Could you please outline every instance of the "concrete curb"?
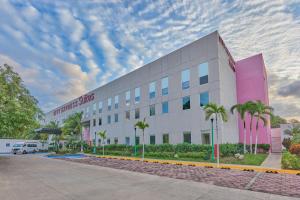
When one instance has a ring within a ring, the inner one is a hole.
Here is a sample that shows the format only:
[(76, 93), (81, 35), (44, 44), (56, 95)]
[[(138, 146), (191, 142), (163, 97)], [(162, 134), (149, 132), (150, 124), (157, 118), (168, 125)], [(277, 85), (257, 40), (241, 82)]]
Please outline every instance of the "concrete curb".
[[(264, 173), (281, 174), (287, 174), (300, 175), (300, 170), (294, 170), (280, 169), (268, 168), (256, 166), (247, 166), (239, 165), (221, 164), (218, 166), (214, 163), (196, 162), (188, 161), (168, 160), (150, 159), (146, 159), (145, 157), (144, 162), (148, 162), (155, 163), (166, 164), (181, 165), (198, 167), (213, 168), (217, 168), (229, 170), (231, 169), (245, 171), (252, 171)], [(90, 154), (86, 154), (84, 155), (97, 157), (101, 158), (114, 159), (125, 160), (138, 161), (142, 161), (142, 159), (140, 158), (131, 157), (119, 156), (105, 156)]]

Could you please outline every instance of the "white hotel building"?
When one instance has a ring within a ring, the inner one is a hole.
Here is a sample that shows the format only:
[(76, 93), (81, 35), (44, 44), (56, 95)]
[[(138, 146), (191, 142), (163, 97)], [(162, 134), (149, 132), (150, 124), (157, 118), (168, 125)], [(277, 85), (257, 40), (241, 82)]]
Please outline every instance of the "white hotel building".
[[(234, 66), (235, 62), (216, 31), (202, 38), (129, 73), (115, 80), (65, 104), (51, 111), (46, 114), (45, 123), (58, 120), (61, 126), (64, 120), (70, 115), (76, 112), (84, 112), (82, 121), (84, 125), (83, 134), (86, 141), (91, 142), (96, 138), (97, 145), (101, 140), (96, 133), (102, 130), (107, 130), (107, 144), (134, 144), (134, 123), (145, 118), (150, 127), (145, 130), (145, 144), (156, 144), (169, 143), (174, 144), (186, 142), (198, 144), (209, 144), (211, 137), (211, 122), (205, 120), (205, 113), (202, 106), (209, 102), (213, 102), (223, 106), (229, 110), (231, 106), (237, 103), (236, 75)], [(239, 137), (238, 116), (229, 114), (229, 122), (219, 124), (219, 132), (222, 143), (239, 143)], [(141, 137), (141, 131), (137, 129), (137, 136)]]

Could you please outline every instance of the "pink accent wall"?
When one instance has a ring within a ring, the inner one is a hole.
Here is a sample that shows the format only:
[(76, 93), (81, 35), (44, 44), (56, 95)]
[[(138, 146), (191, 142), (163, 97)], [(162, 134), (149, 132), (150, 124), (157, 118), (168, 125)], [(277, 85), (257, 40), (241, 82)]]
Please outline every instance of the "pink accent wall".
[[(267, 77), (266, 71), (262, 54), (258, 54), (236, 62), (236, 79), (237, 95), (237, 99), (238, 103), (244, 103), (250, 100), (254, 101), (255, 100), (260, 100), (269, 106), (269, 103)], [(265, 127), (263, 127), (262, 122), (260, 122), (258, 132), (258, 144), (270, 144), (271, 138), (271, 132), (270, 123)], [(246, 138), (248, 145), (250, 142), (250, 118), (248, 115), (246, 118), (246, 127), (247, 131)], [(239, 119), (239, 140), (242, 144), (244, 139), (243, 126), (241, 119)], [(256, 120), (254, 120), (252, 127), (253, 133), (252, 137), (253, 145), (255, 142), (256, 130)]]

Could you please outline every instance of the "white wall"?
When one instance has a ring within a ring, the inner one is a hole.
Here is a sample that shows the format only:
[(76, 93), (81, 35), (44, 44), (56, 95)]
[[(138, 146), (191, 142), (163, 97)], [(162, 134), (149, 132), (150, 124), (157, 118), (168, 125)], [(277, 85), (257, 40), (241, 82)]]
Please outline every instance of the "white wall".
[(37, 142), (38, 148), (42, 150), (48, 149), (48, 144), (44, 144), (44, 147), (42, 144), (39, 140), (30, 140), (14, 139), (0, 139), (0, 153), (10, 153), (12, 149), (13, 145), (19, 142)]

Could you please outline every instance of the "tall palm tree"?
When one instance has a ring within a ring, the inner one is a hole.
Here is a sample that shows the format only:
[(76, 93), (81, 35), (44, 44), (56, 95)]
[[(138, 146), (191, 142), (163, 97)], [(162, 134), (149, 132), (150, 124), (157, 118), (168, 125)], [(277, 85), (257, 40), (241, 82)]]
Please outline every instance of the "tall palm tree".
[(250, 152), (252, 155), (253, 151), (253, 131), (252, 133), (253, 118), (255, 117), (256, 111), (256, 103), (252, 101), (247, 101), (246, 104), (248, 105), (247, 109), (247, 113), (249, 113), (250, 117)]
[(82, 134), (82, 130), (83, 126), (81, 120), (82, 120), (83, 112), (77, 112), (79, 113), (75, 113), (67, 118), (65, 121), (62, 130), (63, 128), (63, 133), (69, 135), (76, 135), (77, 137), (80, 136), (81, 149), (81, 153), (83, 151), (83, 147), (82, 140), (83, 142)]
[[(217, 163), (219, 167), (219, 144), (218, 127), (218, 118), (220, 117), (221, 120), (225, 122), (229, 121), (228, 120), (228, 116), (226, 110), (223, 106), (218, 106), (217, 104), (213, 103), (209, 103), (204, 107), (206, 118), (206, 120), (208, 120), (214, 116), (215, 116), (216, 123), (216, 127), (217, 145)], [(213, 151), (212, 153), (214, 153)]]
[(142, 135), (143, 133), (142, 138), (142, 147), (143, 145), (142, 152), (142, 162), (144, 159), (144, 149), (145, 151), (144, 144), (145, 146), (144, 137), (144, 130), (150, 126), (148, 125), (150, 124), (146, 123), (145, 117), (143, 121), (139, 121), (135, 124), (135, 128), (136, 127), (142, 130)]
[[(59, 144), (61, 139), (62, 141), (63, 137), (62, 135), (54, 135), (51, 139), (53, 140), (56, 147), (56, 151), (60, 150), (59, 149)], [(46, 128), (57, 129), (59, 129), (59, 121), (51, 121), (46, 125), (45, 126)]]
[(254, 116), (255, 116), (257, 120), (256, 125), (256, 129), (255, 146), (255, 154), (257, 154), (257, 149), (258, 137), (259, 121), (261, 121), (263, 122), (263, 126), (266, 126), (268, 122), (267, 118), (266, 117), (267, 115), (271, 116), (272, 114), (273, 108), (270, 106), (265, 105), (262, 101), (259, 100), (255, 102), (255, 110), (256, 112)]
[(244, 147), (244, 155), (246, 152), (246, 120), (245, 115), (246, 117), (247, 110), (249, 106), (247, 103), (243, 103), (245, 104), (237, 104), (231, 107), (231, 113), (233, 114), (235, 109), (238, 112), (243, 123), (243, 129), (244, 139), (243, 143)]
[(100, 137), (102, 141), (102, 145), (103, 157), (104, 155), (104, 149), (105, 141), (103, 140), (105, 140), (107, 136), (106, 135), (106, 131), (99, 131), (98, 134)]

